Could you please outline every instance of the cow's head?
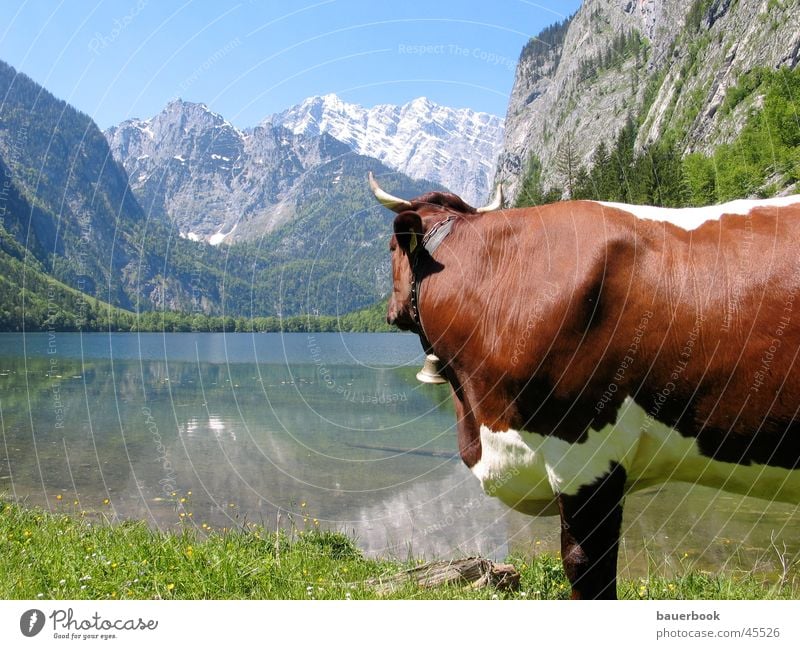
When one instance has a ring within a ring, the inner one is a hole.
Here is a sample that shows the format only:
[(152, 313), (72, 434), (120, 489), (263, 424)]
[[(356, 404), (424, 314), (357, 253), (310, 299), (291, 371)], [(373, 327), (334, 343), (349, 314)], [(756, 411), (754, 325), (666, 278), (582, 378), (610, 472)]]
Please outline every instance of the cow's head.
[(397, 214), (393, 226), (393, 235), (390, 242), (392, 262), (393, 287), (387, 310), (387, 322), (404, 330), (416, 331), (417, 327), (412, 313), (412, 286), (414, 266), (418, 255), (426, 254), (422, 248), (424, 234), (436, 223), (451, 215), (474, 214), (492, 211), (500, 208), (503, 200), (501, 188), (499, 186), (494, 201), (487, 206), (477, 209), (468, 205), (460, 198), (452, 194), (440, 192), (432, 192), (411, 200), (406, 200), (391, 195), (381, 189), (370, 171), (369, 182), (372, 191), (380, 203)]

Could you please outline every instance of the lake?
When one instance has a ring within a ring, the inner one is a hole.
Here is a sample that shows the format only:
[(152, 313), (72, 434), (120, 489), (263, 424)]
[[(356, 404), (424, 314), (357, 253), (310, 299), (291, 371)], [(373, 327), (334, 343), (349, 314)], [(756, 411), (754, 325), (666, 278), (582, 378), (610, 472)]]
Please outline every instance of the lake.
[[(510, 511), (485, 494), (457, 457), (455, 419), (447, 387), (420, 384), (414, 378), (423, 358), (417, 337), (398, 334), (43, 334), (0, 334), (0, 494), (57, 511), (115, 520), (140, 519), (166, 531), (192, 525), (202, 531), (258, 523), (298, 530), (317, 527), (350, 533), (368, 555), (436, 559), (478, 554), (501, 560), (511, 551), (534, 552), (559, 550), (558, 520), (554, 517), (530, 518)], [(670, 570), (682, 564), (708, 569), (753, 569), (774, 574), (779, 568), (776, 549), (795, 560), (800, 552), (800, 523), (797, 508), (683, 485), (669, 485), (627, 498), (620, 566), (623, 576), (644, 576), (651, 564)]]

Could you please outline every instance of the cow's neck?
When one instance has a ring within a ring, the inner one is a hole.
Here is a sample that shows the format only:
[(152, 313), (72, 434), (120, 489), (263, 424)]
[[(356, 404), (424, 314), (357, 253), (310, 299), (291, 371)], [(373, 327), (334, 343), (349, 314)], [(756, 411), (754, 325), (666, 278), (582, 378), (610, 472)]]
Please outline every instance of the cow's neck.
[(433, 347), (426, 333), (420, 309), (420, 296), (422, 280), (442, 270), (441, 265), (435, 261), (434, 254), (451, 232), (455, 224), (457, 215), (451, 214), (430, 225), (422, 240), (421, 245), (414, 251), (411, 263), (412, 270), (411, 285), (411, 311), (423, 348), (427, 354), (434, 353)]

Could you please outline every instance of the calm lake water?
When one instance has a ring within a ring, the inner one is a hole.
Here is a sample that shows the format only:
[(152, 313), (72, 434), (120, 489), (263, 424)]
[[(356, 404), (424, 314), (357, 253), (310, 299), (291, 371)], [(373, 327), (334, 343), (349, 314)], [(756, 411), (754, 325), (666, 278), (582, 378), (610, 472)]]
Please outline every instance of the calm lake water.
[[(559, 550), (558, 518), (532, 519), (512, 512), (484, 494), (457, 456), (454, 415), (447, 387), (422, 385), (413, 378), (423, 359), (417, 337), (397, 334), (58, 334), (0, 334), (0, 494), (56, 511), (104, 515), (112, 520), (141, 519), (161, 529), (234, 527), (253, 522), (303, 529), (318, 526), (352, 533), (367, 554), (406, 557), (409, 553), (430, 559), (477, 554), (502, 559), (511, 551)], [(774, 574), (778, 565), (774, 545), (795, 561), (800, 553), (800, 518), (796, 507), (722, 494), (703, 488), (671, 485), (627, 498), (621, 568), (628, 576), (646, 575), (649, 559), (667, 570), (690, 562), (704, 569), (754, 569)]]

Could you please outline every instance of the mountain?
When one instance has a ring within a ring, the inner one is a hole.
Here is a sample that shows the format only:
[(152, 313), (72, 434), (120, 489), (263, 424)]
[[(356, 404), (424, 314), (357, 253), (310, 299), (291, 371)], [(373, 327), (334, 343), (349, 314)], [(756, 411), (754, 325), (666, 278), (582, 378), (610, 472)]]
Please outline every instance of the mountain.
[[(329, 95), (313, 98), (268, 119), (255, 128), (240, 130), (203, 104), (175, 100), (150, 119), (130, 119), (104, 132), (113, 154), (128, 173), (130, 185), (148, 217), (176, 226), (182, 237), (215, 244), (256, 239), (303, 214), (307, 200), (317, 191), (307, 183), (308, 172), (320, 165), (351, 155), (367, 156), (404, 175), (451, 189), (473, 203), (482, 204), (490, 192), (494, 164), (503, 134), (502, 120), (489, 114), (441, 107), (421, 97), (403, 106), (382, 105), (368, 110)], [(323, 180), (324, 186), (334, 187), (341, 180), (336, 174)]]
[[(373, 199), (365, 180), (372, 170), (390, 192), (412, 197), (441, 187), (437, 183), (409, 178), (325, 132), (298, 133), (273, 123), (241, 131), (203, 105), (176, 100), (151, 119), (130, 120), (102, 134), (92, 120), (4, 63), (0, 67), (0, 141), (2, 266), (10, 279), (1, 289), (9, 301), (1, 315), (4, 322), (20, 322), (20, 314), (35, 308), (38, 323), (46, 319), (48, 296), (34, 295), (51, 280), (60, 297), (53, 305), (53, 322), (79, 328), (78, 317), (99, 322), (95, 301), (90, 304), (80, 294), (137, 313), (155, 310), (176, 310), (204, 316), (265, 317), (313, 313), (339, 315), (371, 305), (386, 297), (390, 286), (389, 257), (386, 250), (392, 219)], [(416, 102), (443, 124), (450, 128), (452, 118), (426, 102)]]
[(220, 259), (218, 289), (206, 298), (201, 311), (235, 313), (250, 317), (307, 313), (340, 314), (371, 305), (387, 295), (390, 259), (385, 251), (392, 221), (372, 197), (365, 179), (369, 170), (382, 177), (387, 187), (401, 195), (416, 196), (439, 187), (428, 181), (415, 181), (368, 156), (361, 155), (328, 134), (296, 134), (279, 125), (268, 124), (241, 131), (203, 104), (174, 100), (153, 118), (129, 120), (105, 132), (112, 152), (128, 172), (130, 187), (151, 222), (175, 229), (178, 240), (212, 244), (197, 258)]
[(207, 241), (214, 245), (227, 241), (259, 238), (296, 215), (302, 198), (300, 186), (307, 171), (321, 164), (349, 154), (350, 148), (330, 137), (296, 135), (282, 128), (269, 126), (241, 131), (202, 104), (177, 100), (171, 102), (157, 115), (147, 120), (131, 119), (105, 132), (114, 157), (123, 164), (128, 173), (131, 187), (149, 216), (175, 225), (184, 238)]
[(0, 170), (3, 176), (1, 203), (2, 227), (25, 251), (23, 261), (40, 264), (42, 270), (66, 284), (125, 307), (134, 305), (134, 284), (145, 294), (152, 288), (158, 271), (151, 266), (152, 258), (140, 246), (144, 214), (129, 189), (125, 171), (112, 157), (104, 136), (90, 118), (53, 96), (26, 76), (0, 61)]
[[(130, 185), (125, 168), (113, 158), (108, 142), (92, 120), (6, 64), (0, 63), (0, 194), (0, 290), (5, 298), (0, 313), (1, 322), (20, 322), (20, 314), (35, 308), (37, 321), (53, 307), (52, 323), (73, 320), (71, 327), (83, 326), (75, 317), (91, 318), (103, 302), (135, 312), (174, 310), (200, 315), (256, 317), (313, 313), (338, 315), (374, 304), (386, 296), (390, 286), (387, 246), (392, 220), (373, 198), (366, 183), (368, 170), (380, 175), (388, 190), (411, 197), (436, 188), (432, 183), (412, 180), (372, 159), (355, 153), (329, 136), (298, 136), (277, 127), (241, 133), (200, 105), (174, 105), (157, 137), (180, 149), (164, 152), (152, 147), (147, 131), (158, 127), (157, 122), (132, 124), (126, 133), (116, 132), (117, 144), (143, 165), (160, 154), (151, 167), (134, 168)], [(187, 199), (186, 214), (206, 218), (208, 236), (230, 234), (228, 228), (259, 234), (242, 244), (229, 235), (232, 245), (216, 246), (194, 240), (169, 218), (171, 194)], [(265, 196), (272, 209), (251, 217), (241, 206)], [(253, 156), (252, 165), (240, 172), (235, 156), (240, 145)], [(208, 219), (208, 206), (227, 205), (231, 212), (220, 220)], [(280, 218), (279, 205), (290, 205), (291, 219)], [(86, 299), (71, 288), (98, 300), (86, 306)]]
[(439, 184), (459, 195), (467, 202), (476, 205), (485, 204), (490, 196), (495, 165), (503, 137), (503, 120), (497, 116), (468, 109), (456, 109), (438, 105), (423, 97), (400, 106), (385, 104), (368, 109), (342, 100), (333, 94), (308, 98), (300, 104), (269, 118), (263, 124), (283, 126), (296, 134), (311, 135), (329, 134), (358, 153), (378, 159), (389, 167), (416, 179), (425, 179)]
[(508, 107), (505, 137), (496, 179), (503, 182), (511, 199), (517, 197), (524, 177), (534, 168), (543, 186), (557, 187), (566, 194), (579, 168), (588, 168), (600, 146), (610, 149), (628, 121), (633, 121), (636, 152), (664, 142), (672, 143), (681, 157), (694, 153), (709, 155), (720, 145), (732, 143), (744, 127), (752, 112), (759, 109), (765, 95), (754, 78), (756, 70), (795, 69), (800, 58), (800, 16), (796, 1), (786, 0), (643, 0), (586, 0), (574, 16), (543, 31), (526, 45), (521, 54)]
[[(325, 132), (294, 132), (280, 125), (267, 122), (252, 129), (240, 130), (202, 104), (176, 100), (171, 102), (158, 114), (148, 120), (132, 119), (107, 130), (105, 134), (114, 156), (128, 172), (130, 185), (149, 217), (172, 224), (184, 238), (216, 244), (256, 240), (295, 220), (301, 220), (322, 189), (333, 190), (340, 184), (351, 159), (372, 159), (375, 173), (390, 173), (385, 166)], [(327, 169), (331, 175), (320, 177), (320, 169)]]
[[(227, 308), (229, 313), (243, 312), (253, 301), (243, 297), (240, 303), (225, 302), (225, 295), (244, 295), (258, 286), (244, 270), (239, 278), (226, 271), (226, 263), (237, 263), (212, 247), (179, 238), (169, 223), (146, 214), (129, 186), (127, 172), (112, 156), (107, 140), (92, 119), (56, 97), (22, 73), (0, 61), (0, 171), (3, 177), (0, 192), (0, 234), (5, 242), (0, 253), (11, 258), (3, 260), (3, 268), (9, 268), (15, 280), (5, 286), (6, 294), (17, 286), (41, 286), (47, 277), (54, 291), (62, 295), (61, 285), (112, 305), (137, 312), (152, 310), (176, 310), (215, 314)], [(25, 312), (49, 299), (49, 295), (37, 295), (26, 304), (26, 289), (15, 294), (12, 309)], [(53, 320), (59, 321), (58, 312), (76, 314), (73, 297), (53, 301)], [(84, 304), (82, 318), (91, 314)], [(75, 321), (71, 327), (83, 326)]]

